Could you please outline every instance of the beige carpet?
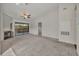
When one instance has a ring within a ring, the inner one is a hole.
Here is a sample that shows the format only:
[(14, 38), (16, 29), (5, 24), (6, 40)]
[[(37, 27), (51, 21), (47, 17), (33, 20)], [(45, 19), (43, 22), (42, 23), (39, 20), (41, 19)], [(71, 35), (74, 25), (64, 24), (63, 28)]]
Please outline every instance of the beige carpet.
[[(12, 45), (8, 46), (11, 47), (16, 55), (19, 56), (76, 56), (76, 51), (74, 46), (72, 45), (59, 42), (54, 39), (50, 38), (45, 38), (36, 36), (29, 34), (25, 34), (27, 35), (18, 36), (14, 39), (15, 40), (10, 43)], [(3, 44), (5, 48), (7, 46), (7, 43), (9, 45), (6, 40), (6, 45), (5, 47), (5, 43)], [(13, 39), (8, 39), (11, 40)]]

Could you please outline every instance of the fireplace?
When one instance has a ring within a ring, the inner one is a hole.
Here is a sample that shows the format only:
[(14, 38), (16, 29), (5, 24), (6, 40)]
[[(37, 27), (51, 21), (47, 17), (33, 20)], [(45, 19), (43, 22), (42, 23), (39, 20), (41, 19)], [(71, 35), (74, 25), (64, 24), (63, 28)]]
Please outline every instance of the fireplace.
[(4, 31), (4, 40), (8, 39), (9, 38), (13, 37), (12, 33), (13, 35), (12, 31), (7, 30), (9, 31)]

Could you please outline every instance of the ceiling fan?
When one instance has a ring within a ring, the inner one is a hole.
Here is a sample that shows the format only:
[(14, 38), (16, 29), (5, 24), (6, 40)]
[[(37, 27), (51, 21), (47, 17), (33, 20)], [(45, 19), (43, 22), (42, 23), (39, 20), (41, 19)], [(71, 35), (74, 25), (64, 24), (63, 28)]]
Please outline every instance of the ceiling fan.
[(25, 9), (21, 11), (20, 16), (24, 18), (25, 19), (30, 18), (32, 16), (25, 10), (27, 9)]
[[(30, 18), (32, 16), (26, 11), (28, 10), (24, 9), (20, 12), (20, 16), (24, 18), (25, 19)], [(25, 5), (25, 6), (29, 4), (27, 3), (16, 3), (16, 5)]]

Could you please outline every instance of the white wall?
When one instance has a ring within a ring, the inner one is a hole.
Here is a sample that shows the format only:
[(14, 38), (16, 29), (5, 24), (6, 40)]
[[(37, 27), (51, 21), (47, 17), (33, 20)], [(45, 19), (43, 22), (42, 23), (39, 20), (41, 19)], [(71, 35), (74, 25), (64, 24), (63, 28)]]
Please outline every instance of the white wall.
[(1, 45), (2, 47), (1, 42), (1, 4), (0, 7), (0, 55), (1, 53)]
[(3, 36), (2, 31), (3, 30), (2, 27), (3, 29), (2, 24), (3, 24), (2, 21), (2, 4), (0, 4), (0, 40), (4, 39), (2, 38), (2, 34)]
[(1, 39), (1, 4), (0, 6), (0, 41)]
[(5, 13), (3, 13), (3, 30), (10, 30), (10, 25), (13, 21), (12, 17), (8, 15)]
[[(68, 43), (75, 44), (76, 39), (75, 36), (76, 35), (75, 32), (75, 25), (74, 27), (75, 23), (75, 8), (74, 10), (75, 6), (74, 4), (60, 4), (59, 7), (59, 41), (67, 42)], [(61, 32), (69, 32), (69, 35), (61, 35)]]
[(77, 10), (76, 15), (77, 13), (76, 23), (77, 35), (77, 52), (79, 56), (79, 4), (77, 4)]
[(38, 35), (38, 22), (42, 22), (42, 35), (45, 36), (55, 38), (59, 39), (58, 38), (58, 8), (53, 8), (53, 6), (51, 10), (47, 12), (47, 15), (46, 13), (42, 16), (37, 17), (39, 18), (34, 19), (32, 23), (31, 22), (30, 33), (37, 35)]
[[(38, 22), (42, 22), (42, 35), (45, 36), (54, 38), (58, 38), (59, 40), (60, 41), (69, 43), (74, 44), (76, 43), (76, 40), (75, 35), (76, 37), (75, 28), (75, 15), (74, 8), (74, 4), (60, 4), (59, 6), (59, 10), (58, 8), (55, 8), (50, 11), (46, 14), (43, 15), (45, 16), (41, 16), (37, 18), (34, 20), (33, 21), (31, 24), (30, 29), (30, 33), (37, 35), (38, 35)], [(61, 35), (61, 31), (69, 32), (71, 34), (69, 36)], [(68, 9), (64, 11), (63, 8), (67, 8)]]

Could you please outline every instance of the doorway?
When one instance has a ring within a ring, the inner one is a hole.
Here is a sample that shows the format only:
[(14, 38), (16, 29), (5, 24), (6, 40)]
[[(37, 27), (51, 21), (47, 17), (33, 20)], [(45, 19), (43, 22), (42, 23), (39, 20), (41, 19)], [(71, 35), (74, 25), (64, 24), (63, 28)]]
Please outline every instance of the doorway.
[(42, 36), (42, 22), (39, 22), (38, 25), (38, 35), (41, 36)]

